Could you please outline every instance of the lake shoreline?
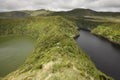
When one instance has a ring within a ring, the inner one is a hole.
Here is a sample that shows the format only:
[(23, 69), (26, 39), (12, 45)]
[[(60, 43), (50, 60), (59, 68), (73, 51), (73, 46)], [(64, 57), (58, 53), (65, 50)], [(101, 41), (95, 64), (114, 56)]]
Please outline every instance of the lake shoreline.
[[(116, 79), (114, 80), (119, 80), (119, 75), (118, 77), (119, 73), (118, 75), (119, 71), (119, 67), (120, 65), (118, 64), (117, 64), (119, 60), (116, 59), (120, 59), (115, 57), (120, 57), (119, 50), (120, 52), (119, 48), (120, 50), (120, 46), (117, 46), (109, 41), (101, 37), (95, 35), (90, 32), (84, 30), (80, 30), (82, 31), (79, 31), (81, 35), (80, 38), (79, 36), (77, 40), (76, 38), (76, 41), (78, 45), (78, 47), (79, 45), (81, 49), (85, 51), (86, 54), (87, 52), (88, 57), (89, 55), (92, 61), (96, 65), (97, 69), (98, 69), (109, 76), (113, 77), (114, 78)], [(107, 59), (106, 57), (107, 55)]]
[[(120, 47), (120, 44), (117, 43), (112, 41), (105, 37), (91, 32), (92, 31), (84, 28), (79, 28), (78, 31), (83, 30), (89, 32), (94, 35), (96, 36), (109, 42), (113, 45)], [(80, 36), (76, 36), (75, 39), (79, 37)]]

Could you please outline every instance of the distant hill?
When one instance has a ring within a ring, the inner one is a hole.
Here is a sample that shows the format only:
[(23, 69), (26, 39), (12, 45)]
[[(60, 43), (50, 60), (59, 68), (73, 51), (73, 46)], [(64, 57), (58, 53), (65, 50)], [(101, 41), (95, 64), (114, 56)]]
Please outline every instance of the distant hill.
[(21, 12), (26, 12), (25, 13), (30, 15), (28, 16), (46, 16), (54, 12), (52, 11), (46, 10), (44, 9), (40, 9), (42, 10), (36, 10), (32, 11), (31, 9), (31, 11), (27, 10), (25, 11), (25, 10)]
[(26, 17), (30, 15), (24, 12), (18, 11), (14, 11), (12, 12), (2, 12), (0, 13), (0, 17), (4, 18), (5, 17)]
[(88, 9), (76, 8), (78, 9), (74, 9), (70, 11), (63, 11), (55, 12), (47, 10), (42, 9), (40, 10), (27, 10), (19, 11), (5, 12), (0, 12), (0, 17), (21, 17), (36, 16), (40, 16), (55, 15), (63, 15), (74, 16), (78, 17), (89, 16), (109, 16), (116, 17), (120, 17), (120, 12), (98, 12)]
[(120, 18), (120, 12), (99, 12), (88, 9), (76, 8), (78, 9), (74, 9), (70, 11), (66, 11), (56, 12), (53, 14), (58, 15), (56, 14), (63, 15), (69, 15), (78, 17), (85, 16), (113, 16), (114, 17), (119, 16)]
[[(58, 11), (60, 12), (51, 11), (43, 9), (39, 10), (24, 10), (18, 11), (4, 12), (0, 12), (0, 18), (21, 18), (25, 17), (42, 16), (60, 16), (74, 23), (80, 28), (82, 29), (86, 29), (92, 31), (93, 29), (104, 24), (108, 25), (111, 24), (116, 25), (120, 25), (119, 22), (120, 24), (120, 12), (98, 12), (93, 10), (87, 9), (78, 8), (68, 11)], [(115, 38), (116, 39), (115, 41), (117, 41), (117, 43), (120, 43), (120, 42), (118, 42), (120, 40)], [(96, 31), (100, 31), (99, 29), (101, 28), (97, 28), (98, 30)], [(112, 26), (115, 27), (113, 28), (112, 29), (116, 28), (116, 26)], [(95, 30), (96, 30), (96, 29), (93, 31), (97, 33)], [(111, 33), (110, 36), (112, 35)], [(110, 29), (111, 31), (111, 27)], [(115, 40), (111, 40), (113, 41)]]
[(17, 17), (24, 17), (37, 16), (45, 16), (53, 12), (51, 11), (42, 9), (40, 10), (33, 10), (35, 11), (31, 10), (25, 10), (19, 11), (5, 12), (0, 12), (0, 17), (3, 18), (8, 17), (8, 18), (12, 17), (10, 18)]

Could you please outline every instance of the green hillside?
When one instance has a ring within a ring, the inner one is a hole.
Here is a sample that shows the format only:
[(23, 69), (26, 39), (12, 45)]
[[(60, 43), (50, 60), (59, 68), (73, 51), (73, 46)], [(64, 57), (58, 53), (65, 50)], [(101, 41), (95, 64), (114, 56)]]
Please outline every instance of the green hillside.
[(78, 9), (74, 9), (70, 11), (63, 11), (52, 13), (55, 15), (69, 15), (70, 17), (70, 15), (75, 17), (79, 17), (90, 16), (102, 16), (106, 17), (104, 16), (115, 17), (120, 17), (120, 12), (98, 12), (88, 9), (76, 8)]
[(93, 32), (94, 34), (99, 35), (102, 37), (106, 38), (112, 42), (118, 44), (120, 43), (119, 40), (120, 42), (120, 33), (119, 35), (120, 30), (119, 27), (120, 29), (120, 12), (98, 12), (88, 9), (76, 9), (69, 11), (65, 12), (61, 11), (63, 12), (56, 12), (51, 14), (54, 15), (58, 15), (63, 17), (75, 23), (79, 28), (88, 30)]
[(85, 29), (90, 30), (98, 26), (99, 25), (103, 24), (108, 23), (108, 24), (116, 21), (119, 22), (120, 22), (120, 12), (97, 12), (89, 9), (85, 9), (77, 8), (79, 9), (74, 9), (70, 11), (67, 11), (55, 12), (48, 15), (56, 15), (61, 16), (77, 24), (78, 27), (81, 28)]
[(81, 50), (73, 38), (79, 35), (79, 32), (77, 31), (79, 28), (83, 29), (90, 30), (93, 34), (101, 36), (109, 40), (114, 43), (119, 44), (120, 44), (120, 12), (97, 12), (92, 10), (86, 9), (73, 9), (75, 10), (67, 11), (55, 12), (47, 10), (39, 10), (31, 11), (27, 10), (21, 11), (5, 12), (1, 12), (0, 15), (0, 39), (4, 41), (1, 37), (5, 36), (14, 38), (15, 37), (28, 37), (34, 40), (35, 41), (35, 45), (34, 49), (32, 53), (27, 59), (24, 64), (20, 66), (17, 70), (11, 73), (3, 78), (0, 79), (5, 80), (114, 80), (98, 70), (92, 62), (90, 58)]
[(33, 52), (27, 59), (23, 65), (22, 65), (15, 71), (6, 76), (7, 77), (2, 78), (2, 80), (113, 80), (113, 79), (107, 76), (98, 70), (97, 70), (95, 66), (91, 61), (89, 57), (81, 50), (73, 38), (79, 34), (77, 30), (78, 28), (75, 23), (68, 20), (62, 17), (58, 16), (37, 16), (37, 17), (17, 18), (12, 18), (0, 19), (0, 35), (3, 36), (26, 36), (32, 38), (35, 42), (35, 46)]
[(118, 23), (114, 24), (108, 24), (100, 25), (96, 28), (92, 30), (92, 34), (93, 33), (97, 35), (101, 36), (111, 41), (112, 42), (120, 45), (120, 24), (116, 24)]

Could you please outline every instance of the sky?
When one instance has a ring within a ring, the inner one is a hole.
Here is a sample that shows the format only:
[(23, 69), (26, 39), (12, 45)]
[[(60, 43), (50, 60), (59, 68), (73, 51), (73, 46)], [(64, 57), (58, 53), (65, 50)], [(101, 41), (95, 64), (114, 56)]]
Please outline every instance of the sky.
[(91, 9), (97, 11), (105, 11), (120, 12), (120, 0), (0, 0), (0, 12), (9, 11), (24, 10), (30, 10), (45, 9), (55, 11), (66, 11), (77, 8), (82, 8)]

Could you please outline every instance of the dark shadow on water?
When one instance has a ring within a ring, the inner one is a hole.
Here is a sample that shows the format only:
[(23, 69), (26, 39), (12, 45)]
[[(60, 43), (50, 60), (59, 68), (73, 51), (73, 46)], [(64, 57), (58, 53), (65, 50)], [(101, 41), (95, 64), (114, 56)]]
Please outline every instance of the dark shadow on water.
[(119, 49), (120, 51), (120, 45), (115, 44), (111, 43), (111, 44), (115, 49)]
[[(100, 39), (104, 41), (109, 42), (113, 47), (113, 48), (117, 49), (115, 48), (120, 49), (120, 45), (118, 44), (116, 44), (112, 42), (105, 38), (104, 37), (95, 35), (96, 36)], [(90, 34), (91, 34), (91, 33), (90, 32)], [(94, 35), (94, 34), (93, 33), (93, 35)]]

